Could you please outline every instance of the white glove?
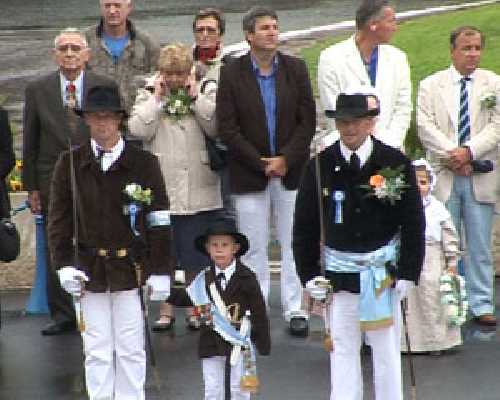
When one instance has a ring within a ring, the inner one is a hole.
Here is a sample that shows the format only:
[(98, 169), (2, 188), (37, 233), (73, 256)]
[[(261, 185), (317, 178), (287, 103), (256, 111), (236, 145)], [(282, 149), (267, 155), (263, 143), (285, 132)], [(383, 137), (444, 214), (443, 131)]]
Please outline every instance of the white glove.
[(83, 271), (79, 270), (72, 266), (65, 266), (57, 271), (62, 288), (72, 296), (80, 296), (82, 292), (82, 281), (90, 281), (88, 277)]
[(150, 301), (165, 301), (170, 295), (170, 275), (152, 275), (146, 280), (146, 285), (151, 288), (150, 297)]
[(414, 288), (414, 282), (412, 281), (401, 279), (396, 282), (395, 288), (394, 288), (399, 300), (401, 300), (407, 297), (409, 289), (410, 290), (413, 286)]
[(316, 300), (325, 300), (327, 296), (328, 292), (329, 284), (329, 280), (322, 276), (317, 276), (307, 282), (305, 289), (309, 292), (311, 297)]

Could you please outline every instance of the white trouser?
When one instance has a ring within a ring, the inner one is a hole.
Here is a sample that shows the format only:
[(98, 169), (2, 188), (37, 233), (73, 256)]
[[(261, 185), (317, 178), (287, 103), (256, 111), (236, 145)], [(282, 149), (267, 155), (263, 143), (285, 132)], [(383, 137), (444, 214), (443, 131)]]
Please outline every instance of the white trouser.
[[(226, 357), (220, 356), (215, 356), (202, 359), (202, 365), (205, 389), (204, 400), (224, 400), (225, 392), (225, 367)], [(239, 364), (231, 368), (231, 373), (230, 377), (231, 383), (231, 400), (246, 400), (250, 399), (250, 393), (244, 392), (240, 389), (240, 383), (242, 367), (242, 357), (240, 356)]]
[(83, 335), (85, 359), (86, 386), (90, 400), (145, 400), (145, 394), (144, 390), (146, 371), (146, 357), (144, 345), (144, 331), (143, 318), (137, 289), (124, 291), (100, 293), (86, 292), (81, 300), (85, 327)]
[(256, 273), (263, 295), (267, 305), (270, 288), (270, 272), (268, 256), (268, 248), (270, 232), (270, 211), (272, 207), (277, 234), (281, 249), (281, 304), (284, 312), (297, 311), (301, 310), (302, 288), (296, 270), (291, 244), (296, 191), (288, 190), (282, 185), (280, 178), (271, 178), (264, 191), (248, 193), (240, 195), (232, 195), (237, 216), (237, 220), (239, 231), (247, 236), (250, 246), (249, 251), (242, 257), (242, 261)]
[[(333, 295), (333, 304), (329, 307), (330, 313), (330, 319), (331, 333), (334, 344), (334, 351), (330, 353), (331, 369), (331, 391), (330, 400), (363, 400), (363, 387), (361, 363), (360, 356), (361, 338), (359, 319), (359, 295), (346, 292), (340, 292)], [(364, 332), (372, 350), (375, 400), (402, 400), (402, 382), (400, 346), (400, 300), (394, 300), (394, 323), (391, 327)]]

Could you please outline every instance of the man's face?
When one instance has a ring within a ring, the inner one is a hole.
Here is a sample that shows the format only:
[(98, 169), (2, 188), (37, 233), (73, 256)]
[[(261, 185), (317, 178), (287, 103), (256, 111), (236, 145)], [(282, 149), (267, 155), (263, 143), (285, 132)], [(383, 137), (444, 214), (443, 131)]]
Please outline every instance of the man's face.
[(195, 24), (194, 31), (195, 43), (197, 47), (204, 48), (212, 48), (216, 47), (221, 40), (221, 35), (217, 20), (213, 17), (208, 17), (206, 18), (198, 19)]
[(252, 49), (259, 50), (264, 50), (273, 51), (277, 49), (278, 45), (278, 41), (279, 29), (277, 20), (269, 16), (264, 16), (256, 19), (255, 28), (255, 33), (247, 32), (246, 37)]
[(132, 4), (125, 0), (101, 0), (101, 13), (104, 19), (104, 25), (112, 27), (125, 25), (127, 19), (129, 15), (132, 10)]
[[(350, 150), (355, 151), (362, 145), (368, 136), (374, 132), (376, 121), (376, 117), (370, 116), (365, 117), (348, 119), (336, 119), (335, 123), (340, 135), (341, 140)], [(376, 98), (372, 96), (368, 96), (367, 101), (368, 110), (376, 109), (378, 105)]]
[(205, 247), (207, 252), (209, 253), (210, 257), (219, 268), (224, 269), (230, 265), (235, 257), (236, 253), (239, 251), (240, 247), (235, 241), (233, 237), (229, 235), (211, 235), (208, 239)]
[(55, 46), (55, 60), (57, 64), (62, 72), (78, 72), (83, 69), (89, 58), (89, 49), (87, 48), (83, 39), (79, 34), (67, 33), (60, 36)]
[(386, 43), (390, 42), (390, 41), (397, 30), (397, 26), (395, 13), (393, 8), (389, 7), (385, 7), (382, 12), (382, 16), (378, 19), (370, 24), (370, 29), (373, 34), (376, 35), (378, 43)]
[(482, 47), (481, 40), (481, 36), (479, 33), (467, 34), (463, 32), (455, 39), (455, 47), (451, 47), (451, 57), (453, 64), (458, 72), (464, 76), (467, 76), (474, 72), (478, 67), (480, 62)]
[(90, 112), (84, 114), (84, 119), (90, 130), (91, 137), (95, 139), (97, 143), (101, 144), (113, 142), (111, 143), (117, 142), (120, 136), (119, 126), (122, 119), (122, 114), (120, 113), (109, 111), (103, 111), (99, 112)]

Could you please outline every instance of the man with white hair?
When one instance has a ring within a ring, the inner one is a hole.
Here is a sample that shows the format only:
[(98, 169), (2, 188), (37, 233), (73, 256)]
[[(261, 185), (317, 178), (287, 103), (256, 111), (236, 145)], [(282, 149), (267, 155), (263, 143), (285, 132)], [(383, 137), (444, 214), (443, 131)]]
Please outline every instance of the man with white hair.
[[(108, 79), (85, 70), (85, 65), (91, 55), (84, 34), (73, 28), (67, 28), (57, 35), (54, 42), (54, 56), (58, 69), (31, 82), (26, 86), (25, 97), (23, 139), (23, 184), (27, 191), (32, 214), (43, 215), (46, 221), (48, 209), (50, 183), (54, 166), (61, 152), (68, 149), (69, 140), (76, 146), (89, 137), (88, 129), (84, 122), (74, 113), (74, 109), (80, 109), (88, 89), (98, 84), (112, 83)], [(48, 274), (47, 281), (47, 293), (49, 310), (53, 323), (42, 330), (42, 335), (54, 335), (75, 329), (75, 316), (70, 298), (61, 288), (56, 274), (50, 267), (50, 257), (47, 257)]]
[(85, 33), (89, 46), (94, 56), (89, 61), (89, 67), (96, 72), (114, 79), (119, 86), (122, 98), (128, 112), (133, 106), (137, 89), (143, 85), (142, 77), (155, 71), (160, 49), (158, 44), (144, 31), (136, 27), (129, 17), (133, 9), (132, 0), (100, 0), (101, 19), (99, 23), (88, 28)]
[[(360, 89), (347, 93), (342, 93), (337, 97), (335, 110), (328, 113), (334, 119), (341, 138), (308, 164), (297, 195), (293, 236), (293, 248), (297, 270), (302, 282), (316, 298), (327, 299), (326, 288), (315, 283), (328, 279), (333, 291), (327, 316), (335, 349), (330, 353), (332, 391), (330, 400), (362, 400), (363, 389), (360, 353), (363, 332), (371, 345), (374, 371), (374, 390), (376, 399), (402, 400), (400, 341), (400, 300), (406, 296), (406, 290), (418, 281), (423, 261), (425, 221), (414, 170), (409, 159), (398, 150), (383, 143), (373, 135), (380, 110), (377, 97)], [(320, 232), (320, 213), (324, 222), (324, 243)], [(324, 260), (324, 275), (321, 279), (320, 258)]]
[[(403, 149), (405, 137), (410, 123), (412, 109), (410, 71), (406, 55), (400, 50), (388, 44), (397, 29), (394, 9), (389, 4), (388, 0), (364, 0), (356, 12), (356, 33), (346, 40), (333, 45), (323, 51), (320, 56), (318, 68), (318, 86), (321, 104), (324, 110), (334, 110), (337, 96), (351, 85), (360, 85), (374, 87), (380, 100), (380, 113), (374, 132), (375, 137), (386, 144), (399, 149)], [(330, 125), (333, 129), (331, 141), (338, 139), (338, 132), (334, 122)]]

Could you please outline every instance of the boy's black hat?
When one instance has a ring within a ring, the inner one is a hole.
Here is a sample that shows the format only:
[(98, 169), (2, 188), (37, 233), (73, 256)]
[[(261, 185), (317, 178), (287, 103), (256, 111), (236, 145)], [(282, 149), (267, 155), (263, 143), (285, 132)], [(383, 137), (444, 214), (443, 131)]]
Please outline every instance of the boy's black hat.
[(348, 94), (342, 93), (337, 97), (336, 106), (336, 110), (325, 110), (325, 116), (330, 118), (351, 120), (371, 116), (377, 116), (380, 112), (379, 106), (375, 108), (370, 108), (368, 104), (368, 97), (377, 97), (369, 94)]
[(195, 246), (197, 250), (205, 254), (208, 254), (206, 250), (205, 245), (207, 243), (209, 236), (216, 235), (229, 235), (233, 237), (236, 242), (240, 245), (240, 250), (236, 253), (236, 257), (240, 257), (248, 251), (249, 245), (248, 240), (246, 236), (238, 232), (234, 221), (230, 219), (226, 218), (222, 218), (217, 220), (212, 224), (208, 227), (205, 233), (195, 238)]

